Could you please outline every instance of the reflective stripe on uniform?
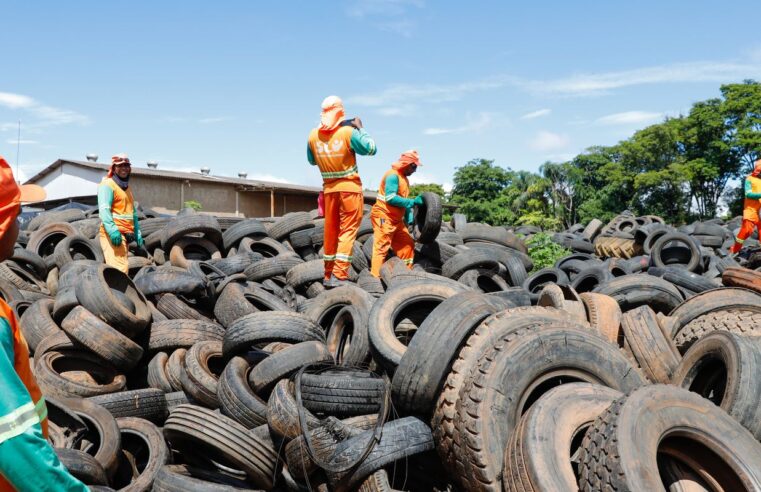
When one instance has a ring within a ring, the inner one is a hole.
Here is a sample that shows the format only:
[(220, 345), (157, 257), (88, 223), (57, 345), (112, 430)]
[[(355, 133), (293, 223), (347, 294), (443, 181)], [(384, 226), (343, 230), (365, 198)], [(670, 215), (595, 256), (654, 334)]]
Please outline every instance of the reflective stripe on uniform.
[(47, 415), (44, 399), (41, 399), (36, 405), (31, 402), (25, 404), (0, 418), (0, 443), (17, 436), (21, 434), (33, 425), (41, 422), (45, 418), (41, 415)]
[(336, 255), (323, 255), (323, 260), (326, 261), (333, 261), (336, 259)]
[(353, 256), (339, 253), (338, 252), (335, 256), (336, 261), (352, 262)]
[(112, 217), (117, 219), (133, 221), (135, 219), (134, 218), (133, 214), (112, 214)]
[(342, 178), (350, 176), (354, 174), (358, 174), (358, 169), (355, 164), (353, 167), (347, 170), (341, 171), (336, 171), (332, 172), (332, 171), (321, 172), (322, 177), (325, 179), (329, 179)]
[(745, 240), (746, 239), (741, 239), (740, 237), (736, 237), (735, 240), (736, 243), (740, 244), (744, 244)]
[(413, 264), (414, 260), (413, 258), (408, 258), (410, 259), (403, 259), (402, 262), (406, 264)]

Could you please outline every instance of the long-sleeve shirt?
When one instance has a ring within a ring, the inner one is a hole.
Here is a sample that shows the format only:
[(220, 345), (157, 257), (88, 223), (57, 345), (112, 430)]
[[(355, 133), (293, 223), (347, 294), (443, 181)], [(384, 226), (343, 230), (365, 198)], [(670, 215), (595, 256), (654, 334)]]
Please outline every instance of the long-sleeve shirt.
[(385, 201), (388, 205), (408, 209), (414, 207), (414, 200), (410, 198), (407, 198), (397, 195), (399, 187), (399, 182), (398, 178), (395, 174), (391, 174), (386, 177), (385, 186)]
[[(371, 156), (376, 154), (377, 148), (374, 140), (370, 136), (364, 128), (356, 129), (358, 128), (353, 128), (350, 143), (352, 150), (357, 154), (364, 156)], [(307, 147), (307, 157), (308, 161), (312, 166), (317, 164), (309, 144), (308, 142)]]
[(752, 190), (752, 185), (750, 181), (751, 180), (746, 179), (744, 183), (744, 189), (745, 197), (751, 199), (761, 199), (761, 192), (757, 193), (753, 193)]
[(0, 317), (0, 429), (8, 427), (4, 432), (0, 430), (0, 473), (19, 492), (61, 491), (66, 492), (87, 492), (89, 489), (67, 471), (58, 459), (53, 449), (44, 439), (38, 418), (18, 419), (23, 415), (33, 413), (23, 410), (34, 406), (31, 396), (18, 376), (14, 367), (14, 345), (12, 329), (6, 318)]

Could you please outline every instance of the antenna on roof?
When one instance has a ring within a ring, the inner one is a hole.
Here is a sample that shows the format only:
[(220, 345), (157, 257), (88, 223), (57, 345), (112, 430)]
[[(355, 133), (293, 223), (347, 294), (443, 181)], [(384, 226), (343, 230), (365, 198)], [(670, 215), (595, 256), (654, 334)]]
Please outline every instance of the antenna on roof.
[(200, 170), (201, 174), (204, 175), (209, 175), (210, 173), (210, 168), (208, 167), (202, 167)]
[(86, 157), (87, 161), (92, 162), (97, 162), (98, 158), (98, 156), (99, 155), (90, 153), (91, 154), (87, 154)]
[(158, 165), (158, 162), (154, 160), (149, 160), (151, 161), (147, 161), (147, 167), (151, 169), (157, 169)]
[(246, 179), (247, 177), (247, 173), (245, 172), (239, 172), (238, 175), (238, 177), (242, 179)]

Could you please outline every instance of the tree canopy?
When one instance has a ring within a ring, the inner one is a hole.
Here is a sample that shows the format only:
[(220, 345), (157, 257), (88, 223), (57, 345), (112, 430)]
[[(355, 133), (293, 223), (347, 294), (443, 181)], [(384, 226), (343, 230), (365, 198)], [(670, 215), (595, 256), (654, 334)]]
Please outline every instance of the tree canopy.
[[(472, 221), (495, 224), (536, 225), (546, 228), (563, 227), (597, 218), (607, 220), (626, 208), (640, 215), (655, 214), (672, 223), (716, 217), (723, 199), (731, 214), (737, 214), (742, 204), (741, 181), (761, 155), (761, 83), (750, 81), (720, 86), (721, 97), (695, 103), (686, 115), (670, 118), (635, 132), (631, 137), (612, 146), (594, 146), (566, 162), (545, 162), (537, 173), (518, 171), (496, 165), (493, 160), (477, 158), (456, 169), (451, 193), (446, 198)], [(419, 190), (439, 192), (434, 185), (417, 185), (431, 187)], [(730, 183), (738, 185), (728, 190)]]

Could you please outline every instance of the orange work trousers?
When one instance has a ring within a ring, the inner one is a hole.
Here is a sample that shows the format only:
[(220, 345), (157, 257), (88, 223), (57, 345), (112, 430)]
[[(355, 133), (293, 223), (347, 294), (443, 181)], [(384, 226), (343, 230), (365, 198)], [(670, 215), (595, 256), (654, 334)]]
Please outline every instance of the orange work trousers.
[(390, 219), (382, 212), (373, 209), (371, 213), (371, 220), (373, 228), (374, 241), (373, 244), (373, 253), (371, 263), (371, 273), (376, 277), (380, 277), (380, 270), (388, 254), (389, 248), (393, 249), (397, 256), (411, 269), (413, 265), (414, 255), (414, 241), (404, 223), (404, 219), (395, 221)]
[(735, 239), (735, 243), (730, 249), (730, 253), (736, 253), (740, 251), (746, 239), (751, 236), (754, 231), (754, 229), (759, 228), (760, 223), (747, 219), (743, 219), (742, 222), (741, 227)]
[(324, 252), (324, 274), (326, 281), (331, 275), (340, 280), (347, 280), (349, 276), (349, 270), (352, 260), (353, 245), (363, 216), (363, 196), (361, 192), (330, 192), (324, 194), (324, 209), (325, 213), (324, 232), (324, 242), (323, 246)]

